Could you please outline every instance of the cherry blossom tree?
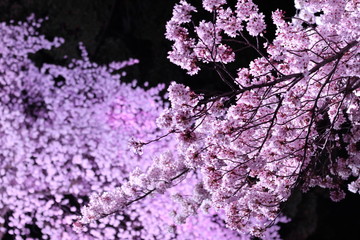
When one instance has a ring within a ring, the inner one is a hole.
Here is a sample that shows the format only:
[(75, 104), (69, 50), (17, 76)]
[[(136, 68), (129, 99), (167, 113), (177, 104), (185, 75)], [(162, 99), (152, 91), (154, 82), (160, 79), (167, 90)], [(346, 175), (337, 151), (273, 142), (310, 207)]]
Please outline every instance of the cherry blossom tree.
[[(33, 62), (30, 56), (41, 50), (50, 50), (61, 45), (64, 40), (58, 37), (51, 42), (37, 32), (43, 20), (36, 20), (33, 16), (20, 23), (0, 24), (1, 39), (0, 48), (0, 206), (0, 239), (7, 239), (160, 239), (250, 239), (250, 235), (239, 233), (226, 228), (221, 215), (210, 209), (204, 208), (209, 214), (188, 217), (186, 224), (174, 225), (170, 213), (177, 217), (177, 222), (185, 222), (185, 216), (179, 216), (173, 207), (172, 197), (179, 203), (181, 209), (190, 209), (184, 196), (193, 194), (201, 200), (205, 191), (197, 174), (186, 169), (184, 165), (176, 165), (171, 162), (173, 157), (178, 158), (175, 135), (167, 133), (166, 129), (159, 129), (156, 123), (156, 119), (167, 105), (162, 101), (159, 92), (163, 89), (163, 85), (145, 90), (134, 83), (122, 83), (125, 67), (138, 63), (135, 59), (103, 65), (99, 65), (90, 61), (84, 46), (80, 44), (81, 58), (72, 60), (65, 65), (43, 63), (40, 67)], [(98, 198), (109, 203), (98, 210), (108, 214), (113, 208), (112, 190), (123, 191), (131, 196), (136, 192), (136, 188), (150, 184), (144, 175), (145, 171), (152, 171), (156, 191), (164, 194), (156, 198), (147, 198), (142, 201), (133, 200), (121, 214), (109, 216), (86, 226), (80, 234), (73, 231), (71, 226), (78, 217), (80, 206), (90, 201), (95, 202)], [(265, 232), (269, 239), (280, 239), (277, 225)], [(128, 147), (129, 143), (136, 150), (132, 153)], [(165, 193), (169, 185), (177, 185)], [(144, 144), (156, 140), (156, 144)], [(284, 217), (276, 221), (287, 221)]]
[[(163, 136), (147, 141), (131, 141), (136, 152), (160, 139), (175, 136), (178, 150), (174, 153), (165, 152), (154, 158), (152, 166), (143, 171), (135, 170), (130, 176), (129, 181), (120, 187), (93, 197), (88, 205), (82, 208), (82, 216), (74, 225), (80, 229), (92, 222), (118, 212), (149, 196), (170, 191), (189, 177), (195, 175), (196, 181), (192, 182), (193, 194), (187, 195), (180, 193), (174, 194), (174, 199), (181, 206), (172, 214), (177, 223), (185, 223), (191, 216), (201, 214), (200, 210), (217, 212), (225, 220), (227, 228), (260, 237), (268, 227), (272, 225), (281, 212), (281, 204), (285, 203), (296, 188), (305, 192), (316, 186), (329, 190), (329, 196), (334, 201), (339, 201), (345, 197), (347, 191), (359, 193), (360, 144), (359, 140), (360, 52), (359, 44), (360, 38), (360, 1), (330, 0), (295, 0), (297, 14), (291, 18), (285, 17), (284, 11), (278, 10), (272, 13), (272, 20), (277, 29), (274, 40), (267, 39), (265, 17), (252, 0), (239, 0), (232, 6), (225, 0), (202, 0), (202, 9), (196, 8), (187, 1), (182, 0), (174, 7), (172, 19), (166, 24), (166, 38), (173, 42), (172, 49), (169, 53), (169, 60), (193, 75), (204, 69), (213, 69), (228, 87), (227, 91), (211, 94), (192, 91), (189, 87), (176, 83), (171, 84), (168, 91), (171, 106), (163, 111), (157, 121), (158, 126), (165, 131)], [(241, 67), (234, 71), (228, 65), (234, 65), (241, 56), (241, 49), (250, 48), (258, 54), (258, 58), (253, 59), (247, 68)], [(200, 20), (193, 16), (204, 11)]]

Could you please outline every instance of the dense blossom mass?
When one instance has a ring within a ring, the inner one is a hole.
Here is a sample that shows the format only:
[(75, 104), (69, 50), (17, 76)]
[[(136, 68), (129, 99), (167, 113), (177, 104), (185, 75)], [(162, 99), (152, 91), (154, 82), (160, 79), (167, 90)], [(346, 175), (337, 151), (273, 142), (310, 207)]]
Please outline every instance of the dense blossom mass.
[[(170, 189), (193, 174), (197, 176), (193, 186), (193, 195), (175, 194), (174, 199), (182, 207), (172, 215), (178, 223), (185, 223), (189, 217), (211, 210), (224, 219), (228, 228), (260, 237), (279, 215), (280, 205), (287, 200), (295, 189), (306, 191), (313, 187), (318, 186), (329, 190), (330, 197), (334, 202), (343, 199), (348, 191), (359, 194), (360, 186), (360, 115), (359, 111), (360, 97), (360, 2), (356, 0), (347, 1), (343, 0), (296, 0), (297, 15), (286, 19), (281, 9), (272, 13), (272, 19), (277, 29), (275, 38), (271, 41), (265, 37), (266, 25), (264, 18), (257, 5), (250, 0), (237, 0), (235, 6), (228, 6), (225, 0), (203, 0), (204, 16), (208, 13), (209, 19), (194, 20), (193, 16), (203, 10), (195, 7), (185, 0), (181, 0), (174, 8), (171, 20), (166, 25), (166, 38), (174, 42), (168, 58), (192, 75), (197, 73), (205, 67), (213, 69), (229, 87), (228, 91), (211, 95), (196, 93), (182, 84), (172, 83), (168, 90), (171, 107), (163, 111), (157, 120), (158, 126), (165, 131), (164, 138), (175, 134), (177, 145), (177, 155), (166, 152), (156, 157), (151, 166), (142, 172), (134, 171), (127, 183), (116, 189), (94, 197), (82, 211), (83, 215), (75, 225), (80, 228), (93, 221), (119, 211), (148, 196)], [(260, 56), (251, 61), (248, 68), (241, 67), (234, 73), (227, 68), (227, 63), (234, 62), (242, 56), (237, 54), (243, 47), (252, 49)], [(133, 146), (138, 150), (148, 142), (134, 141)]]
[[(1, 24), (0, 91), (0, 150), (1, 182), (0, 213), (1, 226), (0, 237), (12, 235), (19, 239), (33, 237), (37, 239), (95, 239), (114, 238), (123, 228), (120, 217), (115, 217), (90, 227), (89, 232), (78, 238), (70, 228), (80, 203), (92, 192), (98, 192), (118, 186), (123, 178), (127, 176), (128, 168), (134, 168), (139, 159), (136, 155), (125, 154), (127, 150), (126, 144), (131, 136), (155, 135), (155, 125), (153, 121), (161, 108), (160, 99), (157, 95), (162, 86), (147, 91), (119, 82), (124, 67), (138, 63), (134, 59), (105, 66), (99, 66), (89, 61), (84, 47), (80, 45), (82, 60), (74, 60), (67, 66), (44, 64), (39, 68), (29, 59), (29, 55), (38, 51), (59, 46), (64, 40), (57, 38), (50, 42), (36, 32), (40, 22), (31, 18), (26, 22), (15, 25)], [(135, 98), (142, 94), (143, 99)], [(113, 227), (107, 227), (110, 221)]]

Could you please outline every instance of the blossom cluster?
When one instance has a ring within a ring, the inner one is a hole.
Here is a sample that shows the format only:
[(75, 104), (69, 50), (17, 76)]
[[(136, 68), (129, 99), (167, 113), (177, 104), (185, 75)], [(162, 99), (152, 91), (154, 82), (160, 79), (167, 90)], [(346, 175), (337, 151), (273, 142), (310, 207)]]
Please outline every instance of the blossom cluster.
[[(166, 38), (174, 42), (168, 57), (170, 61), (184, 69), (191, 75), (196, 74), (200, 69), (199, 65), (202, 63), (222, 63), (226, 64), (235, 60), (235, 54), (232, 48), (226, 43), (222, 42), (223, 38), (223, 33), (229, 37), (234, 38), (242, 34), (245, 22), (247, 32), (252, 36), (258, 36), (265, 30), (266, 26), (263, 14), (259, 12), (258, 8), (252, 1), (242, 0), (237, 2), (234, 12), (230, 7), (226, 7), (226, 0), (216, 1), (209, 0), (203, 2), (203, 8), (207, 11), (212, 13), (214, 17), (214, 21), (207, 21), (203, 20), (191, 28), (188, 28), (190, 22), (193, 23), (191, 14), (197, 11), (197, 9), (184, 0), (181, 0), (179, 4), (175, 5), (172, 19), (166, 23)], [(195, 37), (189, 37), (195, 35)]]
[[(360, 70), (359, 66), (360, 46), (360, 12), (358, 0), (348, 1), (342, 0), (322, 1), (314, 0), (296, 0), (297, 15), (287, 20), (281, 10), (273, 12), (272, 19), (277, 28), (275, 38), (271, 42), (263, 36), (266, 27), (263, 14), (252, 0), (237, 0), (235, 6), (228, 6), (227, 1), (203, 0), (203, 8), (212, 14), (212, 21), (202, 20), (194, 22), (192, 16), (199, 10), (184, 0), (174, 7), (173, 16), (166, 26), (166, 38), (174, 42), (169, 57), (170, 61), (184, 69), (191, 75), (196, 74), (204, 64), (215, 69), (222, 80), (229, 84), (232, 90), (214, 95), (200, 94), (181, 84), (172, 83), (168, 90), (171, 107), (163, 111), (157, 121), (159, 127), (176, 137), (178, 159), (170, 162), (176, 165), (162, 187), (153, 186), (154, 178), (149, 185), (147, 178), (158, 164), (156, 159), (143, 178), (128, 183), (142, 182), (142, 189), (154, 190), (174, 187), (182, 172), (189, 171), (199, 176), (194, 184), (195, 192), (187, 197), (176, 193), (173, 198), (181, 207), (172, 214), (178, 223), (183, 223), (193, 215), (199, 214), (199, 209), (216, 211), (221, 218), (225, 218), (226, 226), (245, 234), (263, 236), (264, 232), (279, 216), (281, 203), (286, 202), (295, 189), (306, 191), (315, 186), (328, 189), (331, 200), (338, 201), (344, 198), (347, 189), (355, 193), (360, 190), (359, 106)], [(259, 53), (259, 57), (251, 61), (248, 68), (239, 68), (236, 73), (229, 72), (225, 65), (235, 60), (236, 53), (243, 48), (250, 48)], [(169, 170), (160, 168), (158, 181)], [(140, 197), (136, 190), (133, 197)], [(93, 200), (89, 206), (97, 205)]]

